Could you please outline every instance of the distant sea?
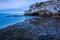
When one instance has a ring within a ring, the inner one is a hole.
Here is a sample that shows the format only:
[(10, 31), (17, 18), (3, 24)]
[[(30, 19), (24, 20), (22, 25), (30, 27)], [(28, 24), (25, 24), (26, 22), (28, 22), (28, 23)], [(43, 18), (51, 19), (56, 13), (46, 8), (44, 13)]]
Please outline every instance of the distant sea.
[(0, 14), (0, 29), (4, 28), (11, 25), (15, 24), (19, 22), (23, 22), (24, 20), (32, 18), (36, 18), (36, 16), (30, 16), (18, 15), (15, 17), (14, 15), (6, 14)]

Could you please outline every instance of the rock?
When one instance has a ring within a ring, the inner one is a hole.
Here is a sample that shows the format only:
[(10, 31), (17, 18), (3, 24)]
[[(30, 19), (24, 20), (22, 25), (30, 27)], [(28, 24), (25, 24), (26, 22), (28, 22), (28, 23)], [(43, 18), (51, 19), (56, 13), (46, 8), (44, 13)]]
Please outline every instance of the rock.
[[(42, 15), (43, 17), (38, 18), (34, 18), (28, 19), (22, 22), (17, 23), (15, 24), (2, 29), (0, 29), (0, 40), (60, 40), (60, 17), (59, 19), (60, 13), (60, 4), (59, 6), (60, 2), (59, 0), (48, 0), (50, 1), (38, 3), (31, 5), (29, 10), (25, 11), (25, 15), (28, 15), (37, 16), (35, 15), (40, 16)], [(47, 16), (51, 16), (52, 17), (47, 17)], [(55, 18), (54, 19), (54, 17), (55, 17)]]
[(23, 21), (25, 22), (20, 22), (13, 25), (9, 26), (6, 28), (0, 30), (0, 40), (60, 40), (60, 19), (58, 19), (50, 17), (43, 17), (39, 18), (34, 18)]
[(25, 15), (40, 15), (38, 16), (42, 15), (45, 16), (43, 15), (48, 16), (52, 16), (57, 17), (53, 15), (57, 14), (58, 18), (60, 16), (58, 16), (60, 13), (60, 1), (58, 0), (48, 0), (50, 1), (43, 2), (39, 2), (34, 4), (29, 7), (30, 8), (26, 13), (25, 11)]

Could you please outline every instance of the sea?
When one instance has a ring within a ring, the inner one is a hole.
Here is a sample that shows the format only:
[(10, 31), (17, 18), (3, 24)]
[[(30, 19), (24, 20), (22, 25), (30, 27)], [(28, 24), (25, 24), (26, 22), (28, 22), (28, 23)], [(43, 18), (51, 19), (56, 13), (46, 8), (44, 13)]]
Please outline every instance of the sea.
[(5, 28), (8, 26), (16, 24), (16, 23), (25, 21), (26, 19), (37, 18), (37, 16), (30, 16), (18, 15), (6, 14), (0, 14), (0, 29)]

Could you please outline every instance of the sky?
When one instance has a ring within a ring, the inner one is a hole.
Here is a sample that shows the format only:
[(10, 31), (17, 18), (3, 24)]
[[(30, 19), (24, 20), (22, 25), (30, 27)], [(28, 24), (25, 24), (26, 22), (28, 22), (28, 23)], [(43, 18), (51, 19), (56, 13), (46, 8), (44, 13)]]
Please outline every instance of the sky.
[(19, 13), (21, 12), (22, 13), (29, 8), (30, 5), (36, 3), (37, 2), (41, 2), (46, 1), (48, 0), (0, 0), (0, 13), (5, 13), (9, 12), (12, 13), (10, 12)]

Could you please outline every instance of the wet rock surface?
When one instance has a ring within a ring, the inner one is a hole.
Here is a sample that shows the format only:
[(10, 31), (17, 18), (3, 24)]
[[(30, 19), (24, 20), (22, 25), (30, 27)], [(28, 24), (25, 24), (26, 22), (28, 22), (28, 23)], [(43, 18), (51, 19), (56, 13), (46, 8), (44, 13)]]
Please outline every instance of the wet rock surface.
[(14, 25), (12, 25), (6, 28), (2, 29), (0, 29), (0, 40), (60, 40), (60, 19), (58, 19), (50, 17), (42, 17), (40, 18), (36, 18), (28, 19), (23, 22), (18, 23)]

